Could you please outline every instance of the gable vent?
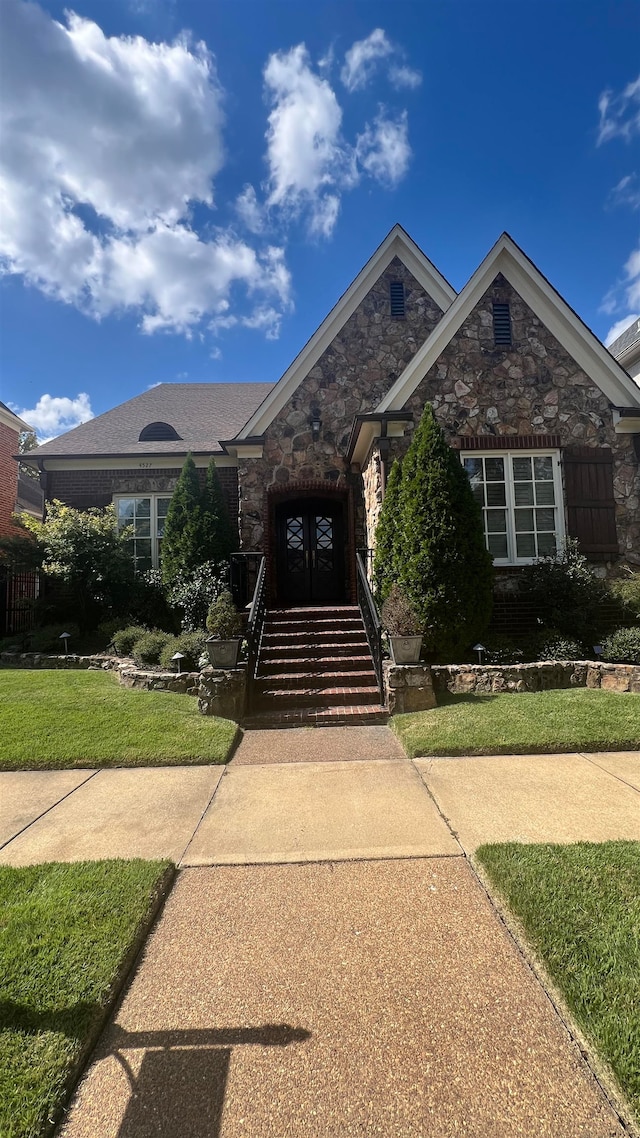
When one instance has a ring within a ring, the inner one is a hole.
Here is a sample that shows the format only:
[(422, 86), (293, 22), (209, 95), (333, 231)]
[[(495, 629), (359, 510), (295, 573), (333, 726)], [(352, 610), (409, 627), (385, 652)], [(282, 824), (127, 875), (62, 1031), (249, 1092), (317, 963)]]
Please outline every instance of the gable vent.
[(404, 285), (402, 281), (390, 281), (390, 297), (391, 317), (394, 319), (405, 319), (405, 298)]
[(512, 345), (512, 336), (510, 314), (510, 308), (508, 303), (493, 303), (493, 319), (494, 339), (495, 345)]
[(139, 441), (161, 441), (180, 440), (181, 438), (173, 426), (165, 422), (158, 421), (149, 424), (143, 428), (139, 435)]

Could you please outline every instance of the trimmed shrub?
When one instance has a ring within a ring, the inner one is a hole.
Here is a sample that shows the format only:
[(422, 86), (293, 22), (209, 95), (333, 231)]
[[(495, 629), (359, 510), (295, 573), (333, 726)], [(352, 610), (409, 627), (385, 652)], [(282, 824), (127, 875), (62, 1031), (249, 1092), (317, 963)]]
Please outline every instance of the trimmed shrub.
[(610, 581), (609, 586), (612, 594), (620, 603), (628, 614), (636, 620), (640, 622), (640, 573), (634, 573), (627, 578)]
[(162, 580), (170, 588), (181, 574), (192, 572), (203, 561), (201, 534), (201, 496), (200, 485), (194, 460), (189, 452), (184, 463), (170, 502), (165, 523), (161, 554), (161, 564)]
[(206, 623), (209, 633), (223, 640), (230, 640), (240, 636), (244, 625), (243, 616), (236, 610), (231, 592), (225, 589), (212, 604), (209, 609)]
[(207, 635), (205, 629), (194, 632), (186, 632), (167, 641), (160, 655), (160, 665), (167, 670), (177, 670), (176, 663), (172, 658), (176, 652), (181, 652), (185, 658), (180, 662), (182, 671), (193, 671), (198, 669), (200, 657), (205, 650)]
[(205, 485), (201, 499), (201, 550), (200, 557), (202, 561), (212, 561), (219, 565), (228, 562), (231, 555), (238, 547), (238, 538), (237, 529), (231, 524), (214, 459), (211, 459), (208, 466)]
[(390, 635), (400, 637), (421, 635), (420, 622), (415, 606), (399, 585), (393, 584), (383, 605), (381, 614), (383, 625)]
[(133, 624), (120, 629), (113, 634), (112, 641), (117, 656), (126, 657), (130, 656), (135, 645), (139, 639), (150, 630), (145, 626)]
[(485, 647), (484, 660), (487, 664), (497, 665), (502, 664), (506, 665), (523, 663), (527, 659), (527, 655), (521, 641), (516, 642), (506, 634), (495, 633), (488, 636), (483, 636), (483, 642)]
[[(474, 499), (469, 480), (456, 453), (448, 444), (436, 420), (431, 406), (427, 404), (402, 466), (390, 559), (394, 575), (415, 606), (428, 651), (450, 661), (485, 632), (491, 614), (493, 573), (492, 558), (486, 549), (480, 507)], [(384, 588), (391, 584), (384, 575)]]
[(530, 647), (529, 655), (532, 660), (548, 661), (555, 660), (576, 660), (585, 659), (584, 647), (580, 642), (557, 631), (550, 630), (534, 639)]
[(167, 643), (173, 639), (171, 634), (157, 630), (147, 630), (135, 643), (131, 653), (135, 662), (138, 666), (149, 665), (155, 665), (159, 663), (161, 654)]
[(169, 601), (179, 613), (182, 629), (186, 631), (197, 631), (204, 627), (211, 604), (228, 588), (228, 566), (209, 561), (198, 566), (189, 573), (179, 573), (168, 593)]
[(640, 664), (640, 626), (628, 628), (620, 628), (605, 639), (602, 646), (602, 659), (609, 662)]

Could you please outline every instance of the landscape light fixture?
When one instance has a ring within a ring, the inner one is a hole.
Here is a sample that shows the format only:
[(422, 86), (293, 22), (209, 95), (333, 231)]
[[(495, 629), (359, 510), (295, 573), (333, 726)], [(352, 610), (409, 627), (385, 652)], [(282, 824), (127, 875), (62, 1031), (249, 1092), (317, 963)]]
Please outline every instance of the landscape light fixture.
[(65, 652), (65, 654), (68, 654), (68, 641), (72, 635), (64, 631), (59, 638), (63, 640)]
[(177, 673), (181, 675), (181, 660), (184, 659), (184, 654), (180, 653), (181, 652), (177, 652), (172, 656), (172, 660), (176, 662), (177, 666)]
[(482, 662), (482, 655), (485, 650), (485, 646), (479, 643), (475, 644), (472, 650), (478, 653), (478, 662), (481, 666)]
[(322, 424), (319, 410), (316, 408), (312, 409), (312, 410), (309, 422), (312, 430), (312, 437), (314, 442), (318, 441)]

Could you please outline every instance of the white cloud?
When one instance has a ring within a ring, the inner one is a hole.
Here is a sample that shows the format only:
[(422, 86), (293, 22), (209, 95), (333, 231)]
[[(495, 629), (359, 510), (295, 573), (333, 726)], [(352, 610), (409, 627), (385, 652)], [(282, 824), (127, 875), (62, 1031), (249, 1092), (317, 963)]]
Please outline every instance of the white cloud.
[(359, 162), (369, 175), (387, 186), (393, 187), (403, 178), (407, 171), (411, 156), (411, 150), (408, 139), (408, 120), (406, 110), (394, 120), (387, 117), (383, 107), (372, 125), (367, 124), (364, 133), (358, 136), (356, 149)]
[[(306, 214), (310, 235), (328, 238), (333, 232), (339, 215), (342, 194), (360, 183), (363, 172), (387, 186), (395, 186), (407, 172), (411, 155), (406, 110), (392, 120), (382, 108), (373, 125), (368, 124), (353, 146), (342, 135), (342, 110), (331, 84), (314, 70), (305, 46), (301, 44), (289, 51), (272, 55), (265, 69), (266, 92), (272, 104), (267, 130), (267, 160), (269, 171), (267, 207), (280, 210), (288, 220)], [(247, 195), (251, 213), (254, 197)]]
[(600, 118), (597, 144), (599, 145), (616, 137), (620, 137), (628, 141), (636, 134), (640, 132), (640, 75), (638, 78), (626, 85), (621, 92), (617, 94), (610, 90), (605, 90), (601, 95), (598, 102)]
[(635, 320), (640, 319), (640, 314), (636, 313), (632, 313), (624, 317), (613, 325), (609, 330), (604, 340), (605, 346), (609, 347)]
[(407, 88), (414, 89), (421, 85), (422, 81), (422, 74), (418, 71), (405, 65), (395, 65), (390, 67), (389, 72), (389, 79), (392, 85), (397, 89)]
[(261, 233), (265, 226), (265, 218), (264, 209), (258, 200), (255, 189), (251, 184), (246, 184), (236, 200), (235, 206), (237, 214), (248, 229), (253, 233)]
[(15, 406), (16, 413), (33, 427), (41, 444), (93, 418), (94, 414), (91, 408), (89, 395), (80, 392), (75, 399), (67, 397), (55, 397), (44, 393), (38, 400), (34, 408), (18, 410)]
[(394, 48), (383, 29), (375, 28), (366, 39), (355, 42), (345, 55), (345, 62), (341, 72), (341, 80), (349, 92), (362, 89), (368, 84), (379, 60), (386, 58), (394, 52)]
[(254, 307), (256, 294), (285, 312), (289, 304), (289, 279), (282, 250), (257, 251), (228, 230), (214, 229), (204, 240), (191, 225), (191, 203), (214, 206), (213, 180), (223, 164), (223, 94), (217, 78), (215, 62), (204, 44), (192, 44), (183, 36), (171, 44), (153, 44), (140, 37), (106, 37), (96, 23), (67, 12), (66, 26), (53, 20), (35, 4), (6, 0), (0, 6), (4, 34), (0, 40), (4, 139), (0, 180), (0, 267), (2, 272), (18, 274), (47, 294), (99, 318), (126, 308), (140, 313), (142, 330), (189, 332), (233, 294), (235, 304), (241, 303), (236, 286), (241, 285)]
[(627, 207), (633, 210), (640, 209), (640, 183), (635, 172), (631, 174), (624, 176), (610, 192), (607, 201), (607, 205), (611, 207)]

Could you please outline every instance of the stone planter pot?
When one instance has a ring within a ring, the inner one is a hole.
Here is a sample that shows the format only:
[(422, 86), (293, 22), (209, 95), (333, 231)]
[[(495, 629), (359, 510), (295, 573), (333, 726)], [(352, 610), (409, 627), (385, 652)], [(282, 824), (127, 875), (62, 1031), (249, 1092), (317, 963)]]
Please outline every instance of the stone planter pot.
[(225, 640), (215, 639), (208, 639), (206, 643), (207, 651), (211, 665), (215, 668), (233, 668), (237, 667), (238, 658), (242, 641), (239, 639)]
[(389, 639), (392, 657), (395, 664), (414, 664), (419, 662), (423, 636), (411, 636), (399, 637), (390, 635)]

